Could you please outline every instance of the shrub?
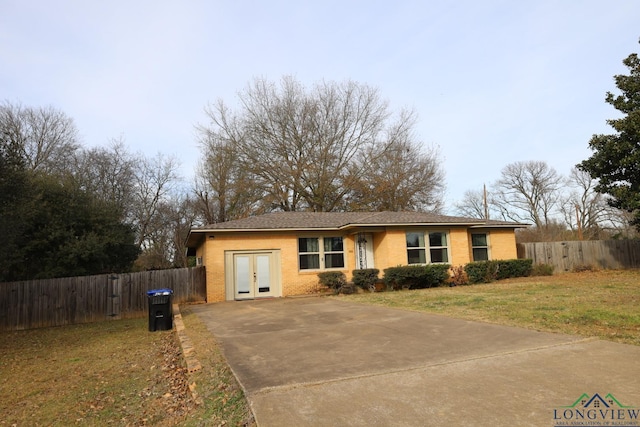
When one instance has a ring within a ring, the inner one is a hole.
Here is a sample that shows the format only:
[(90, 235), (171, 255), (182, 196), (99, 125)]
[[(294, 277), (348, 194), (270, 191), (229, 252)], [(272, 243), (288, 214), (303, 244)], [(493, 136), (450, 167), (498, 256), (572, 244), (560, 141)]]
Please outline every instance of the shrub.
[(525, 277), (530, 275), (532, 270), (532, 259), (513, 259), (511, 260), (500, 260), (473, 262), (465, 265), (464, 269), (467, 274), (470, 283), (489, 283), (495, 280), (500, 280), (515, 277)]
[(469, 284), (469, 279), (464, 269), (464, 266), (457, 266), (451, 268), (451, 277), (449, 281), (451, 286), (458, 286), (465, 285)]
[(434, 264), (423, 266), (401, 266), (388, 268), (384, 270), (384, 284), (393, 289), (417, 289), (434, 287), (442, 285), (449, 277), (449, 273), (450, 265), (446, 264)]
[[(411, 283), (407, 284), (410, 272), (407, 267), (398, 266), (396, 267), (391, 267), (383, 270), (383, 281), (388, 289), (401, 289), (405, 283), (408, 288)], [(416, 268), (415, 266), (410, 268)]]
[(576, 273), (581, 272), (591, 272), (598, 271), (598, 269), (592, 265), (586, 264), (579, 264), (581, 265), (577, 265), (571, 270)]
[(440, 286), (446, 283), (447, 280), (450, 279), (450, 273), (449, 273), (451, 266), (448, 264), (434, 264), (425, 266), (426, 272), (427, 284), (429, 285), (424, 287), (433, 287)]
[(528, 277), (531, 273), (533, 261), (532, 259), (513, 259), (511, 260), (505, 260), (495, 261), (498, 263), (497, 280), (516, 277)]
[(548, 264), (538, 263), (540, 264), (535, 264), (532, 268), (531, 276), (549, 276), (553, 275), (554, 270), (554, 266), (549, 264)]
[(369, 289), (373, 288), (378, 280), (379, 269), (360, 269), (358, 270), (353, 270), (353, 284), (363, 289), (369, 290)]
[(499, 268), (497, 261), (480, 261), (478, 262), (472, 262), (464, 266), (464, 270), (468, 276), (469, 282), (473, 284), (478, 283), (489, 283), (497, 279), (498, 266)]
[(347, 283), (345, 274), (343, 272), (335, 271), (331, 271), (329, 272), (324, 272), (318, 273), (318, 276), (320, 285), (326, 286), (331, 289), (335, 292), (338, 293)]

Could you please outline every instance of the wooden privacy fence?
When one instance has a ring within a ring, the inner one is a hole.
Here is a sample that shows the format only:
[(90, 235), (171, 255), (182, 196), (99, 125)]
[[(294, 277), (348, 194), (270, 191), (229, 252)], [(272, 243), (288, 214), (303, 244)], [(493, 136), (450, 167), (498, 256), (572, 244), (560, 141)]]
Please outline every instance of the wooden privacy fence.
[(518, 258), (532, 258), (534, 264), (553, 264), (555, 273), (571, 271), (577, 267), (590, 266), (605, 269), (621, 269), (640, 268), (640, 240), (601, 240), (597, 241), (577, 241), (522, 243), (517, 245)]
[(144, 272), (47, 279), (5, 283), (0, 283), (0, 330), (16, 330), (65, 325), (126, 318), (144, 317), (148, 315), (148, 298), (146, 292), (153, 289), (170, 288), (173, 292), (172, 303), (206, 301), (205, 267), (162, 270)]

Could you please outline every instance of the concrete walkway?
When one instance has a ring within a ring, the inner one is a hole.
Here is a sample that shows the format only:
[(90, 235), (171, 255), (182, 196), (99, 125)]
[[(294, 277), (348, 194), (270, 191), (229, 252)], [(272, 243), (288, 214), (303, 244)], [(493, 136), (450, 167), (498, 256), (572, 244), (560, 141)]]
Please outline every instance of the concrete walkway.
[[(574, 404), (581, 396), (611, 396), (600, 408), (620, 410), (621, 405), (640, 409), (640, 347), (572, 336), (540, 332), (394, 309), (356, 304), (332, 299), (309, 298), (217, 303), (192, 307), (220, 343), (226, 358), (245, 391), (259, 426), (520, 426), (553, 426), (587, 421), (585, 402)], [(611, 425), (620, 414), (604, 412), (603, 417), (613, 417), (598, 425)], [(634, 420), (624, 411), (626, 425), (640, 425), (640, 419)]]

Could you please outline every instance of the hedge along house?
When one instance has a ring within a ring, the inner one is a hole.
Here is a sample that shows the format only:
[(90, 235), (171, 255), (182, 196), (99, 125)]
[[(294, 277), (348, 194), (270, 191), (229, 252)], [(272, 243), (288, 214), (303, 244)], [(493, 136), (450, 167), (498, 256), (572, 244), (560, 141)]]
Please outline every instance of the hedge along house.
[(517, 258), (515, 235), (515, 229), (527, 226), (519, 223), (447, 216), (421, 212), (278, 212), (191, 229), (187, 240), (188, 254), (196, 257), (197, 265), (206, 265), (207, 302), (301, 295), (314, 292), (318, 286), (318, 273), (324, 271), (343, 271), (350, 279), (352, 270), (370, 268), (383, 269), (400, 265), (442, 263), (461, 265), (474, 261)]

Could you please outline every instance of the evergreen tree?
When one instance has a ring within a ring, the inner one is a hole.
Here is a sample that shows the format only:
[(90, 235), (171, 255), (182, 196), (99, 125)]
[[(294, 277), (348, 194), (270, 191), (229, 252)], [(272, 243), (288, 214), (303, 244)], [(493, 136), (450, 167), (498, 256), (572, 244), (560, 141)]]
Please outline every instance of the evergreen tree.
[(88, 275), (115, 272), (128, 271), (139, 253), (134, 241), (135, 237), (133, 229), (120, 221), (119, 212), (113, 207), (74, 185), (72, 180), (53, 175), (33, 174), (27, 179), (30, 190), (29, 197), (22, 200), (21, 206), (17, 206), (21, 212), (19, 227), (20, 233), (12, 244), (13, 253), (3, 260), (2, 276), (0, 281), (10, 281), (30, 279)]
[(594, 135), (588, 144), (593, 151), (592, 156), (579, 164), (578, 168), (589, 173), (592, 177), (599, 180), (596, 190), (612, 197), (609, 202), (612, 206), (634, 213), (634, 226), (640, 230), (640, 60), (637, 53), (633, 53), (622, 62), (629, 70), (629, 75), (618, 75), (614, 77), (616, 85), (622, 94), (616, 95), (608, 91), (606, 101), (622, 113), (622, 117), (608, 120), (607, 123), (615, 130), (615, 134), (601, 135)]

